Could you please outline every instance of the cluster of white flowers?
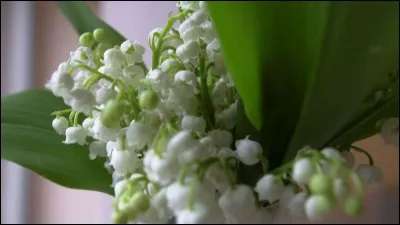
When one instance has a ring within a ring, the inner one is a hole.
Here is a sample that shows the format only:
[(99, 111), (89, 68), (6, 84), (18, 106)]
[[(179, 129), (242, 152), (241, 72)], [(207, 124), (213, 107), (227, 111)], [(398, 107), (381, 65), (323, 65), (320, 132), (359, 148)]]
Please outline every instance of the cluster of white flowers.
[[(266, 162), (261, 145), (248, 137), (238, 140), (234, 139), (233, 131), (236, 121), (237, 98), (233, 84), (225, 67), (221, 52), (221, 46), (207, 11), (206, 2), (188, 2), (182, 1), (177, 4), (181, 13), (169, 17), (167, 27), (154, 29), (149, 36), (149, 44), (153, 54), (152, 67), (149, 71), (142, 61), (145, 47), (135, 41), (126, 41), (114, 47), (109, 44), (104, 29), (97, 29), (92, 33), (85, 33), (80, 38), (81, 47), (71, 53), (69, 60), (61, 64), (46, 86), (57, 96), (62, 97), (70, 109), (54, 112), (55, 118), (52, 125), (58, 134), (65, 135), (65, 144), (88, 145), (90, 159), (106, 157), (105, 166), (112, 174), (115, 193), (113, 221), (117, 223), (165, 223), (173, 217), (178, 224), (220, 223), (272, 223), (278, 211), (286, 210), (291, 216), (306, 217), (313, 221), (318, 220), (337, 203), (344, 201), (346, 212), (353, 215), (361, 211), (361, 179), (370, 184), (378, 184), (382, 176), (378, 168), (368, 165), (362, 165), (357, 169), (359, 176), (350, 170), (355, 161), (350, 151), (341, 152), (328, 147), (319, 152), (309, 148), (300, 151), (296, 160), (262, 177), (254, 188), (236, 182), (236, 170), (239, 162), (248, 166)], [(351, 196), (350, 183), (356, 184), (355, 194)], [(181, 21), (178, 30), (172, 27), (177, 21)], [(69, 119), (62, 116), (69, 113)]]

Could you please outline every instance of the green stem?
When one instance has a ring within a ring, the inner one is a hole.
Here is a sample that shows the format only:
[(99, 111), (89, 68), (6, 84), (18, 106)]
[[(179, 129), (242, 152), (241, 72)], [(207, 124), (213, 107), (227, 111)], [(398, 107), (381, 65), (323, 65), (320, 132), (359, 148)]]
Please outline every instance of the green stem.
[(56, 111), (51, 113), (52, 117), (53, 116), (55, 115), (58, 119), (61, 115), (68, 113), (72, 111), (72, 109), (66, 109), (64, 110)]
[(146, 74), (148, 73), (148, 69), (144, 62), (140, 62), (142, 63), (137, 63), (137, 65), (141, 67), (144, 71), (145, 75)]
[(260, 158), (262, 165), (264, 175), (265, 174), (267, 173), (268, 169), (268, 160), (264, 157), (265, 156), (261, 154)]
[(114, 80), (114, 79), (102, 73), (101, 73), (95, 69), (88, 66), (84, 64), (80, 64), (76, 66), (70, 68), (67, 72), (69, 74), (73, 73), (75, 70), (81, 68), (81, 69), (85, 69), (93, 73), (94, 73), (100, 77), (100, 79), (104, 79), (112, 83)]
[(74, 116), (74, 126), (76, 127), (78, 125), (78, 121), (80, 112), (76, 112)]
[(357, 151), (363, 153), (368, 158), (369, 162), (370, 165), (374, 165), (374, 162), (372, 157), (368, 152), (363, 149), (353, 145), (351, 145), (351, 149), (352, 148)]
[(74, 116), (76, 112), (75, 111), (71, 111), (70, 115), (69, 116), (69, 122), (72, 127), (74, 123)]
[(188, 206), (190, 211), (194, 211), (195, 199), (195, 195), (196, 189), (198, 185), (198, 180), (195, 178), (194, 178), (191, 183), (190, 190), (190, 194), (188, 200)]
[(152, 69), (156, 69), (158, 67), (159, 63), (160, 55), (160, 51), (163, 43), (163, 39), (167, 34), (169, 32), (173, 25), (178, 19), (183, 18), (192, 11), (188, 9), (184, 11), (175, 16), (169, 18), (166, 26), (163, 30), (160, 36), (156, 47), (152, 57)]
[(178, 179), (180, 184), (183, 185), (185, 184), (185, 181), (186, 175), (190, 166), (189, 164), (185, 164), (185, 166), (184, 164), (181, 170), (180, 169), (179, 177)]
[(201, 55), (199, 60), (200, 68), (200, 76), (201, 84), (200, 82), (201, 88), (201, 94), (204, 106), (204, 111), (205, 109), (204, 115), (206, 118), (206, 122), (208, 122), (206, 125), (207, 130), (211, 130), (214, 126), (215, 125), (214, 110), (213, 106), (211, 102), (210, 96), (208, 91), (207, 82), (208, 71), (206, 71), (205, 62), (205, 56)]

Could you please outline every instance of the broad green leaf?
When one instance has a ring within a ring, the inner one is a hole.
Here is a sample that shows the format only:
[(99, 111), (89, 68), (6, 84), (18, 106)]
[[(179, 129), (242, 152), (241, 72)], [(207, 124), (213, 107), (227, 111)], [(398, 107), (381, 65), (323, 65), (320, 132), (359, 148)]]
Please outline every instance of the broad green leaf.
[(93, 32), (97, 28), (102, 28), (106, 30), (107, 37), (110, 42), (114, 45), (119, 45), (126, 39), (118, 32), (102, 20), (89, 8), (87, 4), (82, 1), (58, 1), (57, 3), (59, 7), (63, 13), (68, 19), (79, 34), (82, 34), (86, 32)]
[(349, 128), (342, 132), (344, 133), (339, 132), (340, 135), (329, 142), (329, 146), (335, 146), (341, 144), (348, 145), (353, 143), (356, 141), (364, 139), (374, 135), (380, 132), (379, 124), (381, 119), (392, 118), (394, 117), (399, 118), (399, 99), (393, 96), (390, 100), (380, 105), (373, 109), (371, 115), (369, 112), (367, 115), (361, 116), (359, 121), (355, 121), (354, 124), (350, 124)]
[(296, 154), (297, 150), (305, 145), (310, 145), (316, 147), (322, 147), (345, 126), (350, 122), (361, 106), (363, 101), (371, 92), (381, 80), (383, 76), (387, 76), (393, 69), (393, 65), (398, 65), (399, 45), (399, 15), (398, 2), (330, 2), (329, 11), (326, 15), (325, 34), (320, 43), (321, 47), (318, 63), (315, 67), (311, 77), (306, 99), (302, 108), (302, 113), (285, 158), (288, 160)]
[[(317, 43), (322, 39), (326, 11), (328, 6), (328, 2), (304, 2), (300, 3), (280, 2), (209, 2), (210, 12), (221, 40), (222, 48), (225, 60), (239, 93), (242, 96), (247, 115), (254, 126), (261, 129), (263, 146), (267, 153), (271, 168), (272, 169), (280, 164), (297, 122), (301, 109), (312, 67), (316, 64), (320, 47)], [(263, 123), (261, 127), (260, 121), (262, 117)]]
[(98, 191), (113, 195), (113, 191), (110, 186), (112, 182), (111, 176), (104, 167), (104, 159), (90, 160), (88, 154), (88, 146), (68, 145), (61, 143), (65, 137), (58, 135), (53, 129), (51, 124), (53, 118), (50, 114), (54, 111), (67, 108), (61, 99), (56, 97), (50, 92), (43, 90), (31, 90), (4, 97), (1, 101), (1, 158), (11, 161), (37, 173), (45, 178), (58, 184), (69, 188), (91, 190)]
[(362, 103), (382, 79), (398, 65), (398, 2), (248, 2), (209, 2), (209, 9), (220, 38), (226, 63), (244, 103), (247, 115), (252, 123), (258, 128), (262, 117), (262, 127), (263, 147), (267, 150), (272, 169), (281, 164), (286, 151), (285, 161), (291, 159), (300, 148), (306, 145), (321, 147), (359, 117), (366, 114), (366, 110), (374, 109), (376, 104), (366, 105)]

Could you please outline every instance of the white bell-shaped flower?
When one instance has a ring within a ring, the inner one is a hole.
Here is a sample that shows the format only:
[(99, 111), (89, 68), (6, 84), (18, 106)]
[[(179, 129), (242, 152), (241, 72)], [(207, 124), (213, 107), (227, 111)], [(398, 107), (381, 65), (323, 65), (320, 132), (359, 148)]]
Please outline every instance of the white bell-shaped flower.
[(126, 65), (126, 57), (122, 51), (118, 49), (114, 48), (113, 48), (106, 50), (104, 53), (104, 65), (108, 67), (115, 68), (121, 68)]
[(188, 19), (189, 20), (185, 20), (178, 28), (181, 38), (185, 41), (183, 42), (196, 41), (203, 35), (204, 31), (204, 28), (197, 24), (196, 21)]
[(73, 64), (79, 63), (83, 63), (87, 64), (93, 60), (93, 54), (89, 47), (80, 46), (76, 51), (71, 52), (70, 56)]
[(58, 117), (60, 118), (55, 118), (52, 122), (52, 126), (59, 135), (65, 135), (65, 133), (69, 125), (69, 120), (64, 117)]
[(300, 184), (306, 184), (314, 174), (315, 173), (315, 169), (313, 164), (311, 160), (308, 158), (303, 158), (298, 160), (294, 163), (292, 173), (292, 177), (294, 181)]
[(168, 206), (172, 211), (177, 212), (180, 210), (185, 209), (188, 205), (188, 199), (190, 195), (191, 189), (190, 191), (190, 186), (183, 185), (178, 182), (175, 182), (168, 186), (166, 192), (166, 196), (168, 204)]
[(165, 157), (166, 158), (161, 158), (157, 156), (152, 158), (151, 164), (149, 170), (144, 170), (146, 171), (149, 178), (150, 179), (160, 184), (165, 185), (170, 183), (178, 176), (180, 167), (179, 164), (177, 164), (175, 160)]
[(82, 122), (82, 127), (84, 128), (87, 133), (88, 136), (93, 136), (92, 129), (94, 125), (94, 121), (96, 121), (92, 118), (88, 117)]
[(209, 21), (209, 18), (206, 11), (202, 10), (198, 10), (196, 11), (190, 15), (189, 19), (194, 21), (195, 22), (197, 23), (195, 24), (201, 25)]
[(162, 90), (170, 87), (168, 76), (169, 75), (159, 69), (155, 69), (150, 71), (146, 78), (149, 80), (152, 85), (153, 90), (157, 92), (161, 92)]
[(175, 72), (173, 71), (169, 71), (173, 69), (173, 68), (177, 68), (180, 63), (179, 61), (173, 58), (171, 58), (164, 60), (160, 65), (160, 69), (164, 72)]
[(294, 197), (288, 206), (289, 212), (290, 215), (293, 216), (300, 218), (304, 217), (305, 215), (305, 206), (304, 206), (307, 199), (307, 195), (305, 192), (301, 192), (294, 196)]
[(211, 222), (209, 218), (210, 210), (207, 206), (199, 203), (195, 203), (192, 210), (188, 208), (183, 209), (178, 211), (176, 214), (177, 218), (176, 219), (176, 223), (179, 224), (203, 224)]
[(191, 9), (194, 10), (198, 10), (200, 8), (199, 5), (199, 1), (178, 1), (177, 3), (177, 7), (181, 8), (183, 10)]
[(156, 132), (154, 128), (152, 126), (138, 122), (139, 121), (132, 121), (127, 130), (126, 134), (126, 138), (128, 146), (139, 149), (142, 149), (147, 145), (151, 144), (152, 141)]
[(192, 58), (196, 58), (199, 56), (200, 52), (200, 46), (198, 42), (196, 41), (190, 41), (181, 45), (176, 49), (176, 53), (179, 58), (181, 58), (182, 61), (186, 61), (192, 59)]
[(169, 141), (167, 145), (167, 153), (176, 156), (180, 154), (185, 151), (188, 151), (193, 150), (199, 146), (199, 141), (195, 139), (189, 131), (183, 130), (178, 133), (172, 137)]
[(226, 94), (228, 90), (227, 80), (222, 78), (215, 83), (212, 93), (213, 106), (217, 107), (222, 103), (226, 96)]
[(255, 190), (258, 194), (259, 198), (261, 201), (266, 200), (270, 202), (270, 203), (274, 202), (280, 198), (284, 190), (284, 186), (283, 182), (280, 178), (276, 177), (273, 175), (268, 174), (264, 176), (257, 182), (255, 189)]
[(59, 64), (57, 71), (60, 73), (65, 73), (71, 68), (71, 64), (68, 62), (61, 62), (63, 63)]
[(218, 150), (217, 155), (218, 157), (224, 159), (232, 157), (237, 158), (237, 156), (236, 152), (231, 149), (227, 147), (223, 147)]
[(218, 191), (221, 193), (225, 192), (229, 187), (229, 180), (227, 176), (226, 172), (221, 165), (217, 164), (212, 164), (208, 169), (205, 176), (206, 176), (207, 179), (211, 181)]
[(207, 1), (199, 1), (199, 4), (200, 10), (205, 11), (207, 11), (208, 10), (207, 5)]
[(79, 126), (74, 127), (70, 127), (66, 129), (65, 136), (66, 134), (66, 140), (62, 143), (69, 144), (73, 144), (84, 145), (84, 144), (86, 140), (86, 133), (83, 127)]
[(74, 85), (73, 89), (84, 89), (85, 87), (85, 82), (89, 76), (91, 74), (87, 71), (80, 70), (77, 74), (73, 79), (74, 79)]
[[(118, 78), (122, 76), (122, 71), (121, 69), (117, 67), (113, 67), (110, 65), (103, 65), (105, 66), (101, 66), (98, 70), (99, 72), (109, 76), (113, 78)], [(107, 82), (103, 82), (101, 83), (106, 83), (105, 85), (109, 84), (109, 81), (105, 81)]]
[(384, 120), (381, 126), (381, 132), (380, 134), (386, 143), (394, 146), (398, 148), (399, 146), (399, 118), (391, 118)]
[(198, 117), (187, 115), (182, 118), (181, 127), (182, 129), (192, 131), (201, 133), (201, 134), (205, 132), (206, 124), (206, 122), (203, 117)]
[(212, 138), (213, 140), (213, 141), (217, 147), (230, 147), (233, 139), (231, 132), (224, 130), (215, 129), (208, 132), (208, 136)]
[(250, 140), (247, 138), (239, 140), (236, 143), (236, 149), (239, 160), (246, 165), (253, 165), (259, 162), (263, 151), (262, 147), (258, 142)]
[(175, 74), (175, 82), (181, 82), (192, 87), (193, 89), (193, 93), (195, 94), (199, 93), (199, 91), (197, 87), (198, 86), (197, 79), (196, 75), (192, 72), (187, 70), (183, 70), (178, 72)]
[(140, 164), (139, 160), (136, 154), (126, 150), (122, 151), (118, 149), (117, 149), (112, 152), (110, 164), (112, 165), (114, 169), (117, 174), (124, 175), (135, 171), (135, 169), (139, 168)]
[(236, 124), (237, 108), (237, 102), (234, 102), (226, 109), (221, 112), (218, 117), (222, 125), (225, 129), (229, 130), (234, 128)]
[(114, 188), (114, 192), (116, 197), (118, 196), (125, 190), (129, 183), (128, 180), (124, 179), (119, 181), (115, 184)]
[(93, 126), (91, 129), (94, 138), (104, 142), (115, 140), (117, 139), (119, 128), (109, 128), (103, 125), (100, 118), (96, 118)]
[(215, 53), (218, 52), (220, 52), (221, 48), (221, 45), (219, 40), (218, 39), (214, 39), (213, 41), (208, 44), (206, 48), (206, 52), (208, 56), (208, 57), (213, 58)]
[(203, 23), (201, 27), (203, 28), (203, 40), (208, 44), (210, 43), (217, 38), (217, 33), (211, 21), (205, 21), (207, 22)]
[(75, 111), (84, 113), (85, 115), (89, 115), (91, 112), (93, 107), (96, 103), (95, 98), (92, 93), (84, 89), (78, 89), (74, 90), (70, 93), (70, 97), (67, 102), (71, 107)]
[(364, 183), (369, 186), (374, 187), (379, 186), (382, 181), (383, 177), (383, 175), (380, 169), (377, 167), (373, 165), (363, 164), (361, 164), (357, 167), (356, 172)]
[(285, 186), (281, 196), (279, 200), (279, 203), (281, 207), (288, 208), (290, 203), (296, 195), (296, 194), (294, 190), (294, 186), (292, 185), (288, 185), (286, 186)]
[(333, 148), (329, 147), (326, 147), (321, 150), (321, 152), (322, 154), (329, 159), (336, 159), (342, 161), (343, 161), (343, 159), (339, 151)]
[(64, 98), (68, 96), (74, 86), (74, 82), (73, 77), (69, 74), (56, 71), (56, 72), (53, 73), (51, 78), (49, 82), (45, 85), (46, 88), (51, 90), (54, 95), (58, 97), (62, 97)]
[(256, 200), (252, 188), (246, 185), (238, 184), (234, 189), (230, 188), (222, 194), (218, 201), (218, 204), (222, 211), (223, 211), (226, 218), (231, 217), (234, 221), (244, 223), (243, 219), (250, 219), (249, 217), (253, 215), (257, 210), (256, 203), (255, 205)]
[(93, 141), (89, 146), (89, 158), (92, 160), (96, 159), (97, 156), (101, 157), (105, 157), (107, 155), (106, 148), (106, 143), (105, 143), (101, 141)]
[(167, 100), (166, 101), (166, 108), (173, 111), (178, 115), (180, 116), (187, 115), (196, 115), (198, 111), (199, 104), (197, 99), (194, 93), (193, 92), (193, 88), (181, 82), (180, 83), (176, 83), (172, 89), (170, 89), (170, 93)]
[(261, 208), (260, 210), (259, 208), (251, 218), (250, 217), (249, 224), (272, 224), (273, 220), (273, 216), (268, 210)]
[(335, 178), (333, 182), (333, 193), (336, 198), (342, 200), (346, 198), (349, 192), (349, 186), (344, 179), (340, 178)]
[(168, 203), (166, 193), (167, 193), (167, 189), (165, 188), (163, 188), (159, 191), (151, 198), (150, 203), (153, 208), (157, 210), (157, 212), (158, 216), (164, 220), (169, 218), (172, 216), (172, 212), (168, 207)]
[(326, 214), (331, 208), (332, 203), (331, 202), (326, 196), (322, 195), (313, 195), (306, 200), (305, 205), (305, 212), (307, 216), (308, 219), (312, 222), (319, 222), (323, 220)]
[(96, 102), (99, 104), (106, 104), (108, 100), (115, 98), (117, 96), (117, 92), (114, 90), (110, 88), (106, 87), (102, 86), (104, 87), (100, 87), (96, 92)]
[(145, 47), (140, 44), (136, 41), (125, 40), (121, 45), (121, 48), (120, 48), (122, 52), (126, 54), (130, 54), (137, 53), (143, 55), (145, 52)]

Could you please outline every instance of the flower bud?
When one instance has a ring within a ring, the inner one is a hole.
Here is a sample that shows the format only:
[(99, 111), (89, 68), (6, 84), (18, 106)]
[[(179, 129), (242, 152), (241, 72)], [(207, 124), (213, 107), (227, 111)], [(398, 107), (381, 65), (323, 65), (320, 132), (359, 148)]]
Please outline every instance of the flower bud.
[(100, 58), (104, 57), (103, 56), (106, 51), (107, 50), (111, 48), (113, 48), (111, 47), (113, 46), (108, 43), (99, 43), (95, 50), (95, 54)]
[(313, 194), (329, 194), (329, 193), (331, 190), (332, 182), (331, 178), (324, 174), (320, 173), (312, 176), (309, 185), (310, 189)]
[(120, 123), (120, 119), (123, 114), (124, 110), (123, 106), (119, 101), (115, 99), (110, 99), (107, 103), (105, 107), (102, 111), (100, 115), (101, 122), (107, 127), (110, 128), (115, 128), (119, 127)]
[(315, 173), (315, 169), (310, 159), (308, 158), (304, 158), (297, 160), (294, 164), (292, 174), (292, 176), (293, 180), (300, 184), (306, 184), (314, 174)]
[(345, 211), (348, 215), (353, 216), (357, 216), (361, 214), (363, 210), (363, 203), (361, 198), (359, 197), (351, 197), (347, 199), (345, 203)]
[(112, 220), (113, 224), (125, 224), (127, 222), (128, 218), (127, 216), (119, 212), (115, 211), (114, 211), (112, 215)]
[(58, 134), (63, 135), (64, 135), (67, 129), (69, 124), (68, 120), (64, 117), (58, 117), (60, 118), (55, 118), (52, 122), (52, 126)]
[(106, 40), (106, 31), (102, 28), (98, 28), (94, 30), (93, 35), (94, 39), (97, 41), (102, 42)]
[(156, 93), (152, 90), (147, 90), (143, 92), (142, 92), (139, 97), (139, 104), (140, 108), (147, 110), (149, 110), (153, 109), (158, 105), (159, 101), (159, 99)]
[(236, 143), (236, 150), (240, 161), (246, 165), (253, 165), (259, 162), (263, 151), (262, 146), (257, 142), (244, 138), (246, 139), (238, 140)]
[(95, 40), (93, 34), (89, 32), (85, 32), (87, 33), (84, 33), (80, 36), (79, 41), (82, 46), (88, 47), (90, 48), (95, 42)]

